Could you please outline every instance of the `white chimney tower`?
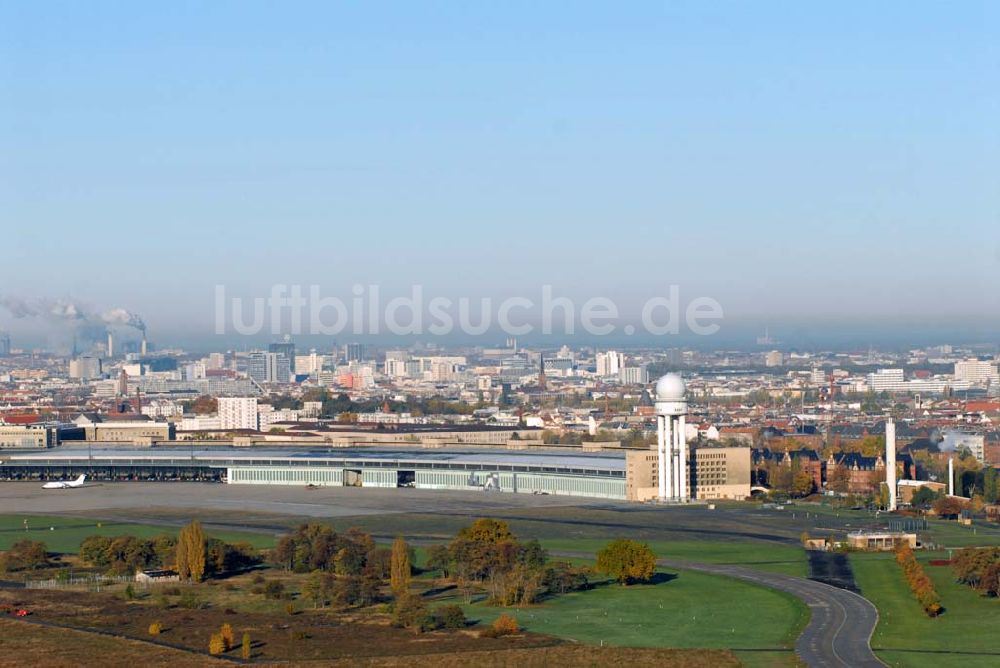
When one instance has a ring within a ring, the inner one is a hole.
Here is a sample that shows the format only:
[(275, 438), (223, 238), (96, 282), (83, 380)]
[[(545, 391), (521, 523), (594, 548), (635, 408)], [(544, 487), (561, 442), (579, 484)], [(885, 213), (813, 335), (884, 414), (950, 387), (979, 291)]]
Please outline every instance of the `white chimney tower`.
[(954, 496), (954, 458), (949, 458), (948, 463), (948, 496)]
[(885, 435), (886, 447), (886, 455), (885, 459), (886, 473), (886, 483), (889, 493), (889, 503), (888, 510), (893, 511), (897, 510), (896, 451), (896, 428), (892, 417), (888, 417), (886, 421), (886, 431)]

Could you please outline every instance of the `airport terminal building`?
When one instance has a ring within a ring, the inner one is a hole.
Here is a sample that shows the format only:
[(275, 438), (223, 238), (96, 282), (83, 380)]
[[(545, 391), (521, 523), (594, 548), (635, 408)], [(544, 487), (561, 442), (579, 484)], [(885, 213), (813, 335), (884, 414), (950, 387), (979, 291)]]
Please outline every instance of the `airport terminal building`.
[(159, 448), (153, 449), (65, 448), (44, 452), (4, 453), (0, 458), (0, 479), (43, 480), (70, 478), (87, 472), (93, 479), (114, 481), (197, 480), (225, 482), (231, 484), (365, 487), (487, 491), (578, 496), (622, 500), (626, 499), (625, 458), (621, 452), (572, 454), (541, 448), (524, 451), (471, 449), (343, 448), (319, 450), (296, 448)]
[[(54, 450), (0, 452), (0, 479), (49, 481), (73, 478), (86, 473), (94, 481), (208, 481), (242, 485), (330, 486), (422, 489), (558, 495), (640, 502), (655, 500), (656, 450), (622, 450), (584, 451), (574, 448), (533, 447), (514, 449), (451, 446), (447, 448), (392, 445), (375, 447), (319, 448), (297, 445), (278, 447), (211, 447), (179, 446), (151, 448), (65, 445)], [(750, 495), (749, 448), (696, 448), (691, 454), (691, 498), (704, 500), (745, 498)]]

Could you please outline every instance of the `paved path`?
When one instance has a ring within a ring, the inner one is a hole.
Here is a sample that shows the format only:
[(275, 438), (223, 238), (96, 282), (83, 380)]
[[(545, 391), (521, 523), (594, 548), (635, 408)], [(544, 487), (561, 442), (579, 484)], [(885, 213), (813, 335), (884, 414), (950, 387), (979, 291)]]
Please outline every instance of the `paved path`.
[[(876, 608), (866, 599), (855, 593), (801, 577), (756, 570), (736, 565), (703, 563), (661, 558), (658, 563), (669, 568), (685, 569), (732, 577), (786, 592), (800, 599), (809, 607), (811, 614), (810, 621), (796, 642), (795, 651), (808, 666), (815, 668), (884, 668), (885, 664), (876, 657), (870, 647), (870, 639), (878, 620)], [(560, 556), (592, 558), (591, 554), (563, 552), (552, 552)]]
[(846, 668), (877, 667), (881, 668), (885, 665), (872, 652), (869, 642), (878, 620), (877, 610), (868, 600), (855, 593), (801, 577), (761, 571), (733, 565), (697, 563), (668, 559), (659, 561), (663, 565), (734, 577), (790, 593), (804, 602), (810, 609), (811, 619), (795, 644), (796, 652), (809, 667), (842, 667)]

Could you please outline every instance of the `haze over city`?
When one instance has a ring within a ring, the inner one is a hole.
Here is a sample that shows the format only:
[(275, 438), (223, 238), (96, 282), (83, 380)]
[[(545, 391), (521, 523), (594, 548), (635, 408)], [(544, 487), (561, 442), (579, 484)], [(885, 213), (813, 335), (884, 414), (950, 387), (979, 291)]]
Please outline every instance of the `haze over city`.
[[(603, 295), (628, 308), (677, 284), (686, 299), (707, 296), (722, 304), (731, 342), (783, 325), (788, 339), (905, 342), (919, 324), (979, 340), (999, 332), (1000, 218), (997, 208), (997, 8), (994, 3), (908, 4), (676, 3), (536, 7), (303, 3), (281, 11), (264, 3), (174, 4), (169, 8), (12, 3), (0, 10), (5, 105), (0, 110), (0, 172), (9, 231), (2, 294), (16, 297), (76, 300), (99, 312), (119, 305), (143, 315), (166, 342), (212, 345), (213, 287), (223, 283), (234, 296), (263, 297), (275, 283), (319, 286), (348, 299), (352, 285), (379, 284), (386, 295), (406, 295), (414, 284), (443, 297), (536, 297), (543, 284), (577, 301)], [(32, 329), (0, 312), (4, 328)]]

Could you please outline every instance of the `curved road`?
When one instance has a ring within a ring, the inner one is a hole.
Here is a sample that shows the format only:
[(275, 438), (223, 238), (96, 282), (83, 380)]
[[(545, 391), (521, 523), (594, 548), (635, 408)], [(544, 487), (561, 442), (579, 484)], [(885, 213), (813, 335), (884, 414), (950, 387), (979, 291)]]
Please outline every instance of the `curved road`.
[(796, 652), (809, 667), (876, 667), (881, 668), (885, 666), (870, 649), (870, 639), (878, 620), (877, 610), (869, 601), (856, 593), (804, 578), (755, 570), (735, 565), (698, 563), (666, 559), (658, 562), (668, 567), (694, 570), (733, 577), (787, 592), (803, 601), (810, 609), (811, 619), (795, 644)]
[[(732, 577), (789, 593), (803, 601), (810, 609), (811, 619), (796, 642), (795, 651), (808, 666), (819, 668), (884, 668), (885, 664), (876, 657), (870, 647), (870, 639), (878, 620), (877, 610), (868, 600), (855, 593), (805, 578), (756, 570), (736, 565), (703, 563), (661, 558), (657, 564), (671, 568), (692, 570)], [(578, 553), (558, 552), (560, 556), (589, 558), (593, 555)]]

